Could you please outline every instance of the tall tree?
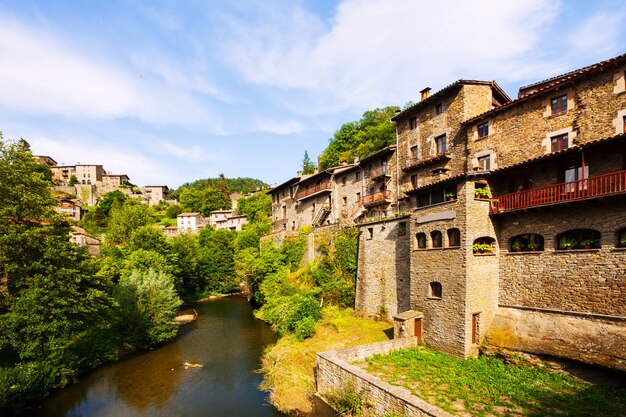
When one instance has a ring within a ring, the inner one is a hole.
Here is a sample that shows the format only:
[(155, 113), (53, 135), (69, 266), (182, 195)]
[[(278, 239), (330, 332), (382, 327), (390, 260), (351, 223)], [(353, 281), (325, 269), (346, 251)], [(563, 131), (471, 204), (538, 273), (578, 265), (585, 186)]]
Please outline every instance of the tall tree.
[(302, 163), (302, 173), (305, 175), (313, 174), (315, 172), (316, 166), (314, 162), (312, 162), (308, 154), (308, 150), (305, 150), (304, 157)]

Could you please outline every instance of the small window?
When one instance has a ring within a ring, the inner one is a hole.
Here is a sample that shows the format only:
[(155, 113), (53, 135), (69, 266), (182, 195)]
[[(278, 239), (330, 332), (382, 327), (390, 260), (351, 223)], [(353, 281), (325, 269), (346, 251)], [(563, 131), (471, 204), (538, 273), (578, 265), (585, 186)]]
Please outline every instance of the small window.
[(556, 241), (557, 245), (556, 249), (559, 250), (584, 249), (599, 249), (601, 246), (601, 236), (600, 232), (590, 229), (576, 229), (574, 230), (567, 231), (558, 235)]
[(410, 178), (411, 184), (414, 189), (417, 187), (417, 174), (412, 174)]
[(446, 135), (442, 135), (435, 138), (436, 149), (436, 153), (439, 157), (439, 155), (443, 155), (445, 154), (447, 150), (446, 141)]
[(459, 247), (460, 245), (460, 230), (456, 228), (452, 228), (454, 229), (450, 229), (447, 231), (448, 239), (448, 246), (451, 247)]
[(410, 157), (414, 159), (418, 157), (418, 146), (416, 145), (410, 147)]
[(626, 133), (626, 115), (624, 116), (623, 117), (623, 133)]
[(552, 114), (556, 114), (561, 113), (567, 111), (567, 95), (563, 95), (563, 96), (556, 97), (551, 99), (551, 106)]
[(509, 242), (510, 244), (509, 250), (514, 252), (529, 251), (544, 251), (544, 239), (542, 235), (536, 234), (523, 234), (512, 237)]
[(356, 198), (357, 202), (360, 202), (361, 200), (361, 193), (359, 192), (356, 193)]
[(355, 175), (355, 180), (358, 181), (361, 179), (361, 172), (359, 171), (357, 171)]
[(440, 282), (431, 282), (429, 286), (430, 288), (429, 297), (442, 299), (442, 286)]
[(479, 157), (477, 158), (478, 162), (478, 169), (481, 171), (490, 171), (491, 169), (490, 155), (484, 155), (486, 156)]
[(475, 239), (473, 243), (473, 254), (483, 254), (494, 253), (495, 238), (485, 236)]
[(480, 339), (480, 313), (476, 313), (472, 314), (472, 344), (478, 344)]
[(400, 222), (398, 225), (398, 236), (403, 236), (407, 233), (406, 232), (407, 227), (406, 222)]
[(432, 247), (435, 248), (441, 248), (442, 246), (442, 233), (439, 231), (432, 231), (431, 233)]
[(478, 125), (478, 137), (481, 138), (488, 136), (489, 132), (489, 125), (487, 122)]
[(417, 119), (418, 118), (414, 117), (409, 120), (409, 127), (412, 131), (413, 130), (417, 128)]
[(443, 104), (441, 103), (437, 103), (435, 107), (435, 114), (438, 115), (443, 113)]
[(345, 186), (347, 181), (347, 177), (345, 176), (343, 176), (341, 180), (342, 184), (343, 185)]
[(366, 230), (368, 230), (368, 238), (371, 239), (372, 239), (374, 234), (374, 230), (373, 227), (370, 227)]
[(417, 248), (421, 249), (425, 249), (426, 247), (426, 234), (424, 233), (418, 233), (415, 235), (416, 239)]
[(626, 248), (626, 228), (622, 228), (624, 229), (619, 230), (617, 234), (618, 239), (617, 244), (616, 246), (619, 247)]
[(560, 135), (554, 136), (551, 139), (551, 152), (556, 152), (568, 149), (569, 145), (568, 137), (568, 133)]
[(343, 197), (342, 198), (342, 205), (345, 206), (347, 205), (347, 197), (345, 196)]

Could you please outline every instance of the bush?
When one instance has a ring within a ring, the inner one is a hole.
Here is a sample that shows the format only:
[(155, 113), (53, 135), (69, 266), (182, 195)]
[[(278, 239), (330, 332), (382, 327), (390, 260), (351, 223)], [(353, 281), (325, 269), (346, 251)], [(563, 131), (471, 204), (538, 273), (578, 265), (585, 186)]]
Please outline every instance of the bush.
[(6, 411), (9, 415), (22, 408), (29, 401), (33, 401), (41, 399), (46, 396), (49, 391), (55, 387), (58, 380), (54, 367), (44, 362), (29, 362), (17, 364), (15, 367), (0, 368), (0, 413)]
[(311, 337), (315, 334), (315, 326), (318, 321), (314, 318), (309, 316), (302, 319), (301, 321), (297, 322), (294, 331), (294, 333), (298, 340), (302, 340)]
[(264, 319), (272, 324), (277, 333), (284, 335), (296, 333), (296, 328), (303, 319), (308, 319), (309, 323), (301, 324), (299, 330), (302, 335), (309, 333), (309, 336), (314, 334), (314, 328), (311, 333), (311, 325), (318, 321), (321, 316), (321, 309), (319, 301), (311, 294), (303, 293), (298, 293), (291, 295), (284, 295), (268, 299), (267, 304), (263, 306), (260, 313)]

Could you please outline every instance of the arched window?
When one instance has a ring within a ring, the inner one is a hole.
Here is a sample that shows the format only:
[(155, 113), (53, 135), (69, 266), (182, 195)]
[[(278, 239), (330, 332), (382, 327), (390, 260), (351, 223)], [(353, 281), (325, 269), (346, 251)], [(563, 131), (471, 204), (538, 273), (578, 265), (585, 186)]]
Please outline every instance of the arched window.
[(448, 246), (451, 247), (459, 247), (461, 243), (460, 242), (460, 230), (456, 228), (452, 228), (454, 229), (450, 229), (447, 231), (448, 239)]
[(524, 251), (544, 251), (544, 239), (542, 235), (536, 234), (532, 234), (527, 234), (519, 235), (512, 237), (509, 242), (509, 250), (517, 252)]
[(620, 229), (617, 234), (618, 241), (617, 242), (617, 247), (626, 247), (626, 228), (622, 228), (624, 229)]
[(573, 230), (567, 231), (558, 235), (556, 239), (556, 249), (559, 250), (584, 249), (596, 249), (601, 247), (601, 236), (600, 232), (590, 229), (577, 229)]
[(432, 247), (435, 248), (441, 248), (442, 246), (442, 233), (439, 231), (432, 231), (431, 233)]
[(416, 240), (417, 248), (422, 249), (426, 248), (426, 234), (424, 233), (418, 233), (414, 236), (416, 236)]
[(431, 282), (429, 288), (429, 297), (436, 298), (442, 298), (442, 286), (440, 282)]
[(494, 247), (495, 239), (490, 237), (480, 237), (474, 240), (473, 245), (473, 254), (485, 254), (494, 252)]

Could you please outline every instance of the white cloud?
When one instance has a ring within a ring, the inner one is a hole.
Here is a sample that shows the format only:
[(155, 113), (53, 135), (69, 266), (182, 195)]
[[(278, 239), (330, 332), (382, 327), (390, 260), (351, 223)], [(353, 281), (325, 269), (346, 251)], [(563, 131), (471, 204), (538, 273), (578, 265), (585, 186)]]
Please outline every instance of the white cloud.
[(256, 124), (253, 128), (253, 131), (260, 132), (266, 132), (275, 134), (280, 135), (289, 135), (301, 133), (304, 129), (302, 124), (300, 122), (293, 120), (283, 122), (279, 122), (266, 119), (259, 119)]
[(277, 87), (305, 90), (331, 104), (334, 110), (341, 106), (373, 106), (416, 97), (418, 90), (426, 86), (441, 87), (459, 78), (483, 77), (507, 81), (519, 75), (518, 67), (543, 68), (540, 57), (533, 55), (544, 30), (555, 17), (560, 3), (550, 0), (520, 0), (503, 2), (499, 0), (418, 2), (413, 0), (345, 0), (339, 6), (330, 27), (324, 27), (319, 20), (298, 6), (283, 9), (283, 15), (263, 17), (267, 22), (255, 25), (230, 19), (233, 39), (225, 44), (223, 51), (225, 57), (249, 82)]
[(150, 64), (144, 63), (143, 67), (135, 68), (130, 67), (119, 59), (100, 55), (95, 51), (86, 51), (50, 28), (36, 29), (12, 19), (0, 17), (0, 54), (3, 58), (0, 64), (0, 107), (27, 114), (60, 116), (76, 119), (80, 118), (109, 119), (129, 117), (152, 123), (201, 127), (218, 133), (223, 130), (222, 120), (209, 106), (194, 97), (194, 93), (217, 94), (215, 89), (202, 78), (181, 78), (175, 70), (161, 64), (160, 71), (142, 72)]
[(623, 48), (623, 45), (616, 45), (619, 38), (620, 31), (623, 27), (626, 13), (613, 11), (613, 13), (599, 12), (590, 16), (578, 25), (575, 31), (573, 31), (568, 38), (572, 49), (579, 55), (589, 54), (593, 56), (597, 56), (610, 51), (618, 46)]
[(208, 154), (201, 146), (197, 145), (174, 144), (166, 141), (161, 140), (157, 142), (158, 145), (152, 149), (154, 151), (164, 155), (171, 156), (183, 160), (190, 161), (216, 161), (221, 160), (224, 158), (218, 154)]

